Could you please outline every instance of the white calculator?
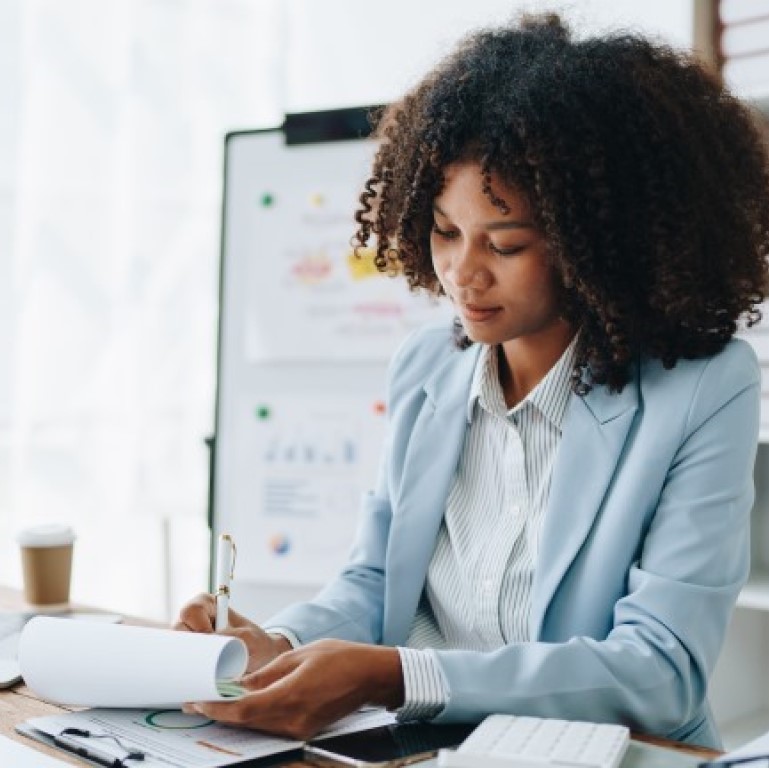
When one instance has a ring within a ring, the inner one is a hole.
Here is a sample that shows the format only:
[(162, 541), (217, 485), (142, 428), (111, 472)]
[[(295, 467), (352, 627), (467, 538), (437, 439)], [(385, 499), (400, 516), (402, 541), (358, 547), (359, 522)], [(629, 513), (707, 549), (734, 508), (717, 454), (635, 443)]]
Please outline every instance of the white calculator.
[(617, 768), (628, 746), (630, 734), (628, 728), (618, 725), (533, 717), (495, 714), (487, 717), (456, 750), (440, 750), (438, 765), (445, 768), (543, 768), (548, 765), (563, 768)]

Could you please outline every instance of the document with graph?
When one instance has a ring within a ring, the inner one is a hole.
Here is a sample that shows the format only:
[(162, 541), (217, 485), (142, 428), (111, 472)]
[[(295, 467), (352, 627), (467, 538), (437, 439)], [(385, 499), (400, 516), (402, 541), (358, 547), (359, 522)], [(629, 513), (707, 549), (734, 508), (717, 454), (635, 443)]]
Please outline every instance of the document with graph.
[[(216, 768), (258, 758), (300, 750), (304, 743), (251, 730), (219, 724), (200, 715), (189, 715), (177, 710), (93, 709), (85, 711), (33, 718), (17, 726), (17, 731), (38, 741), (76, 754), (101, 765), (134, 765), (134, 760), (144, 768)], [(392, 724), (395, 720), (394, 715), (381, 709), (370, 708), (361, 710), (339, 721), (320, 735), (327, 737)]]

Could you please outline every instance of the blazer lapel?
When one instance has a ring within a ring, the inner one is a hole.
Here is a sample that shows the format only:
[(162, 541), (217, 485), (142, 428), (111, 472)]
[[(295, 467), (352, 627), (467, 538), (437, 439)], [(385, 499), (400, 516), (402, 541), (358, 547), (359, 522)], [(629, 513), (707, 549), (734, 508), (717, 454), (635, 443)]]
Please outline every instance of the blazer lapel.
[(532, 640), (540, 636), (548, 605), (567, 571), (589, 533), (614, 473), (638, 406), (638, 380), (632, 377), (621, 393), (609, 394), (605, 387), (595, 387), (584, 397), (573, 395), (565, 415), (561, 441), (553, 470), (549, 500), (539, 539), (539, 548), (532, 592), (530, 627)]
[(481, 349), (480, 345), (473, 345), (438, 369), (425, 384), (426, 400), (411, 432), (399, 492), (394, 505), (397, 512), (393, 519), (387, 558), (388, 581), (385, 602), (383, 642), (387, 645), (403, 644), (406, 640), (423, 588), (428, 566), (434, 550), (437, 535), (445, 510), (447, 498), (463, 446), (467, 427), (467, 406), (474, 369)]

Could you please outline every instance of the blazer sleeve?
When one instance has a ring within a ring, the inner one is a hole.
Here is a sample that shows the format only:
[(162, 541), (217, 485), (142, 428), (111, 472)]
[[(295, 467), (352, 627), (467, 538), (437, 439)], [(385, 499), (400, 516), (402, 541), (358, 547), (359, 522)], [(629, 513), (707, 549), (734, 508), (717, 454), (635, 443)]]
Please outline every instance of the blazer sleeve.
[(680, 738), (702, 711), (708, 679), (721, 647), (737, 595), (748, 574), (750, 512), (753, 500), (753, 470), (759, 417), (760, 375), (753, 352), (743, 350), (713, 358), (705, 364), (691, 401), (682, 436), (638, 558), (628, 574), (626, 593), (615, 605), (609, 634), (603, 639), (578, 636), (558, 643), (533, 642), (509, 645), (493, 652), (439, 650), (435, 652), (449, 686), (451, 700), (435, 722), (475, 721), (492, 712), (523, 713), (537, 716), (583, 719), (588, 711), (591, 720), (621, 722), (637, 730)]

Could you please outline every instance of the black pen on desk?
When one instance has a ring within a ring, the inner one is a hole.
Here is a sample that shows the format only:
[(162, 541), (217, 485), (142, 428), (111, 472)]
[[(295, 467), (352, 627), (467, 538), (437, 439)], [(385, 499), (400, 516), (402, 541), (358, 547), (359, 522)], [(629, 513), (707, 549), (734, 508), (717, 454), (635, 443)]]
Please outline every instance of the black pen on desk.
[(227, 628), (228, 623), (228, 615), (230, 591), (230, 584), (234, 574), (234, 566), (236, 554), (235, 543), (229, 534), (220, 534), (218, 541), (216, 567), (216, 581), (217, 587), (215, 595), (216, 614), (215, 619), (215, 631), (220, 631)]

